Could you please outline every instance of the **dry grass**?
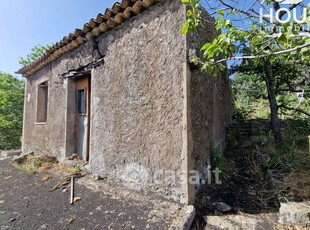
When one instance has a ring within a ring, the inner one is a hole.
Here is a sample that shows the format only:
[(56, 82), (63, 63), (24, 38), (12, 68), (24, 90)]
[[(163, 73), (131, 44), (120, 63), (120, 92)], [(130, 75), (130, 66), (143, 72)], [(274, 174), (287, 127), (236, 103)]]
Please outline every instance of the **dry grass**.
[(81, 172), (81, 167), (79, 166), (72, 166), (64, 164), (58, 164), (58, 166), (57, 166), (60, 171), (65, 172), (65, 174), (76, 174), (80, 172)]
[(284, 185), (279, 188), (283, 191), (288, 190), (293, 194), (302, 198), (305, 200), (310, 200), (310, 173), (310, 169), (304, 168), (305, 169), (300, 169), (292, 172), (286, 175), (283, 179), (283, 184)]
[(57, 158), (47, 156), (45, 155), (36, 155), (32, 153), (25, 156), (19, 160), (14, 162), (13, 165), (14, 166), (19, 169), (29, 174), (34, 174), (38, 172), (43, 172), (52, 168), (64, 174), (73, 175), (77, 174), (81, 172), (81, 167), (79, 166), (72, 166), (63, 164), (59, 164), (56, 159)]
[(43, 156), (36, 155), (32, 153), (27, 155), (24, 160), (23, 160), (19, 163), (16, 162), (12, 165), (19, 169), (29, 174), (34, 174), (38, 172), (42, 172), (53, 167), (57, 161), (53, 160), (51, 160), (51, 158)]
[(23, 171), (29, 174), (33, 174), (39, 171), (39, 170), (43, 163), (42, 159), (40, 157), (36, 156), (33, 154), (29, 154), (25, 160), (24, 161), (24, 162), (18, 164), (18, 163), (13, 164), (14, 166)]

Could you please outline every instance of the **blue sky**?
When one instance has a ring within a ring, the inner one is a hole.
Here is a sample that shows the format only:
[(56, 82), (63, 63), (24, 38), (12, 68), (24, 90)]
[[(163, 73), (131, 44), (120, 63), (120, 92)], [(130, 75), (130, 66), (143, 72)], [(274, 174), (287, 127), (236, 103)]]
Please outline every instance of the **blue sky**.
[[(80, 28), (93, 17), (95, 18), (100, 12), (103, 13), (107, 7), (111, 7), (116, 0), (0, 0), (0, 71), (9, 73), (13, 75), (21, 67), (18, 62), (19, 57), (25, 57), (35, 45), (41, 44), (42, 45), (56, 43), (71, 32), (74, 32), (75, 28)], [(253, 1), (241, 0), (239, 1), (241, 8), (246, 8)], [(217, 5), (217, 0), (207, 0), (210, 5)], [(206, 4), (206, 0), (201, 0), (202, 3)], [(303, 0), (308, 4), (310, 0)]]
[(93, 17), (96, 17), (99, 12), (104, 12), (106, 8), (112, 6), (115, 0), (0, 0), (0, 71), (12, 74), (20, 68), (18, 61), (19, 57), (23, 57), (27, 55), (32, 47), (38, 44), (44, 45), (58, 42), (65, 36), (72, 32), (77, 28), (80, 28)]

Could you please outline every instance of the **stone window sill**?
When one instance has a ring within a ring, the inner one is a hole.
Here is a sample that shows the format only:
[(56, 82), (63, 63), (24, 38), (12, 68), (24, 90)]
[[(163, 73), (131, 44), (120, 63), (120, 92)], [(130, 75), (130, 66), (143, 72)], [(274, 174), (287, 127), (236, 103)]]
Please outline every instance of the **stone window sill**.
[(35, 125), (47, 125), (47, 122), (35, 122)]

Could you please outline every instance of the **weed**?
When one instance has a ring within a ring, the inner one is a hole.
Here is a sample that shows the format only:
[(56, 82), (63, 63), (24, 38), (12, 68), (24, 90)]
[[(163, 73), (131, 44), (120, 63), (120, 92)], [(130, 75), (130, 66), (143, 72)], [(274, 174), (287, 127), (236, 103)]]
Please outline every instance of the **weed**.
[(16, 167), (30, 174), (34, 174), (34, 173), (38, 172), (43, 163), (42, 158), (33, 154), (29, 154), (24, 162), (20, 164), (15, 164)]
[(224, 154), (226, 157), (230, 157), (235, 151), (239, 143), (240, 139), (240, 133), (237, 128), (234, 127), (227, 130), (226, 141), (227, 139), (227, 144), (225, 149)]
[(226, 161), (224, 156), (222, 152), (219, 149), (212, 147), (210, 151), (211, 155), (211, 169), (212, 171), (217, 169), (221, 171), (220, 176), (221, 179), (226, 179), (228, 178), (228, 174), (226, 165)]
[(81, 170), (80, 166), (73, 166), (65, 164), (60, 164), (59, 166), (61, 167), (59, 168), (69, 174), (75, 174), (80, 172)]
[(274, 169), (282, 171), (287, 172), (298, 169), (302, 165), (305, 160), (307, 149), (307, 134), (309, 131), (308, 125), (309, 121), (303, 120), (285, 120), (282, 125), (283, 139), (281, 143), (277, 145), (274, 143), (271, 132), (263, 132), (262, 128), (258, 126), (258, 125), (254, 127), (254, 132), (258, 137), (260, 145), (266, 150), (267, 156), (261, 162), (261, 166), (263, 170)]

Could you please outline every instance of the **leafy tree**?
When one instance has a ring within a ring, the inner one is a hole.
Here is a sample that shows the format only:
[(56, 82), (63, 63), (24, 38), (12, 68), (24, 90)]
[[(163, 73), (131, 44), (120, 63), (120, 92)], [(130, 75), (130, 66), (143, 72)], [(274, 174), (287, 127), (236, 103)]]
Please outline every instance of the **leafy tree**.
[[(265, 119), (269, 118), (270, 111), (268, 105), (268, 101), (267, 92), (264, 81), (259, 74), (255, 74), (237, 73), (232, 80), (232, 84), (233, 90), (235, 97), (235, 103), (237, 110), (242, 117), (253, 119), (254, 118), (261, 118)], [(310, 84), (303, 89), (300, 88), (288, 90), (282, 90), (285, 86), (284, 84), (280, 85), (277, 83), (276, 85), (277, 103), (279, 106), (279, 114), (282, 118), (286, 119), (290, 118), (295, 119), (308, 119), (310, 114), (309, 115), (310, 107)]]
[(21, 143), (20, 139), (22, 132), (23, 111), (24, 93), (24, 81), (15, 78), (9, 74), (4, 73), (0, 72), (0, 149), (4, 150), (20, 148)]
[(49, 45), (37, 45), (33, 47), (30, 52), (25, 58), (21, 57), (19, 59), (19, 64), (23, 65), (21, 66), (26, 66), (32, 63), (42, 56), (47, 50), (51, 48), (51, 46)]
[[(306, 7), (302, 1), (289, 5), (283, 10), (282, 6), (282, 1), (276, 0), (266, 0), (261, 2), (257, 0), (251, 2), (240, 0), (221, 0), (217, 1), (207, 2), (207, 7), (209, 12), (214, 11), (217, 15), (215, 27), (223, 32), (212, 41), (205, 44), (201, 49), (202, 53), (202, 57), (192, 56), (192, 62), (202, 65), (202, 69), (215, 72), (224, 70), (226, 61), (236, 61), (233, 65), (232, 72), (258, 76), (265, 83), (270, 111), (272, 129), (276, 143), (279, 143), (282, 139), (281, 126), (279, 116), (279, 108), (303, 112), (306, 116), (308, 112), (295, 109), (283, 104), (279, 104), (277, 97), (279, 92), (286, 92), (303, 91), (309, 81), (310, 69), (310, 48), (310, 34), (308, 28), (310, 25), (310, 3)], [(199, 0), (183, 0), (181, 1), (189, 7), (186, 19), (181, 32), (186, 33), (194, 31), (197, 27), (202, 25), (203, 20), (201, 16), (202, 9)], [(295, 15), (294, 20), (290, 20), (289, 15)], [(302, 12), (298, 16), (297, 12)]]
[[(256, 117), (257, 108), (259, 108), (255, 102), (260, 102), (266, 99), (267, 92), (265, 89), (264, 82), (262, 82), (258, 75), (253, 75), (241, 73), (236, 73), (232, 80), (232, 87), (235, 98), (235, 105), (238, 112), (241, 117), (246, 118), (251, 118)], [(261, 116), (260, 118), (265, 118), (265, 116)]]

